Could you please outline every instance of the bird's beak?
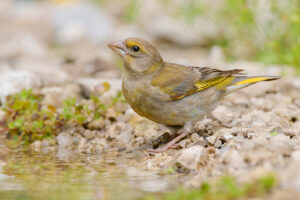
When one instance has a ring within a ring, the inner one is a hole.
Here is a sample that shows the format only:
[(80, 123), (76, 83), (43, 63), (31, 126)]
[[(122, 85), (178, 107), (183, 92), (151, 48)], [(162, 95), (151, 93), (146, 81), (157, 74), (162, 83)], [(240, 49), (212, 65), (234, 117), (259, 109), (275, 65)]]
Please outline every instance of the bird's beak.
[(123, 57), (125, 56), (127, 52), (125, 43), (122, 39), (122, 41), (113, 42), (108, 44), (108, 47), (112, 49), (115, 53), (119, 54), (122, 58)]

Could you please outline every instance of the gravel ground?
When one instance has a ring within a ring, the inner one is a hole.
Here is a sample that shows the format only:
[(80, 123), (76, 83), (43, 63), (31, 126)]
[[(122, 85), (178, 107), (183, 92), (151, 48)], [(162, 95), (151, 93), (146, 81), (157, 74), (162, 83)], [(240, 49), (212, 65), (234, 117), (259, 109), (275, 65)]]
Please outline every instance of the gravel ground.
[[(108, 112), (107, 120), (101, 120), (95, 121), (86, 127), (76, 127), (65, 130), (57, 136), (57, 146), (53, 147), (45, 141), (38, 141), (32, 144), (32, 148), (37, 151), (51, 151), (57, 148), (59, 157), (64, 158), (76, 153), (101, 155), (109, 152), (115, 156), (115, 160), (130, 156), (131, 162), (126, 165), (139, 170), (133, 172), (129, 170), (128, 173), (142, 173), (157, 175), (171, 168), (183, 176), (179, 176), (181, 182), (186, 186), (199, 186), (202, 181), (215, 178), (225, 174), (234, 176), (238, 180), (243, 182), (268, 173), (274, 173), (278, 178), (281, 189), (290, 189), (296, 192), (300, 190), (300, 117), (300, 79), (292, 76), (296, 73), (292, 68), (275, 66), (264, 67), (261, 64), (243, 61), (232, 63), (225, 63), (223, 54), (218, 47), (209, 52), (196, 48), (183, 50), (175, 46), (161, 45), (162, 54), (172, 62), (186, 63), (202, 66), (214, 66), (216, 63), (218, 68), (241, 68), (250, 74), (280, 75), (284, 73), (285, 77), (277, 81), (261, 83), (248, 87), (230, 95), (214, 110), (213, 114), (218, 121), (207, 118), (201, 120), (194, 125), (194, 131), (180, 142), (178, 149), (172, 149), (163, 153), (149, 154), (145, 149), (159, 146), (174, 137), (174, 130), (156, 124), (135, 114), (128, 105), (120, 104), (117, 109), (121, 110), (124, 114), (118, 117), (113, 109)], [(60, 107), (64, 99), (75, 97), (82, 100), (87, 97), (93, 92), (94, 86), (107, 80), (112, 87), (107, 96), (115, 94), (120, 88), (121, 82), (120, 78), (121, 74), (109, 49), (105, 47), (105, 36), (98, 36), (104, 38), (99, 46), (85, 40), (74, 41), (79, 33), (72, 29), (64, 30), (64, 26), (55, 21), (64, 12), (59, 12), (55, 17), (47, 16), (36, 23), (35, 18), (41, 14), (38, 8), (32, 8), (37, 12), (27, 12), (21, 9), (11, 13), (13, 5), (7, 1), (0, 3), (0, 20), (6, 23), (0, 23), (0, 27), (7, 27), (0, 36), (0, 96), (2, 103), (7, 95), (18, 92), (23, 88), (34, 88), (45, 95), (44, 105), (49, 104)], [(64, 41), (64, 37), (69, 37), (69, 43), (62, 47), (58, 46), (52, 47), (51, 42)], [(103, 19), (103, 26), (112, 26), (113, 22), (100, 15)], [(92, 35), (98, 31), (89, 27)], [(49, 22), (48, 17), (52, 18), (54, 25)], [(121, 38), (118, 34), (114, 38)], [(87, 10), (92, 9), (87, 6)], [(102, 38), (93, 38), (97, 40)]]
[[(294, 86), (291, 81), (282, 79), (276, 82), (261, 83), (230, 95), (217, 107), (213, 114), (219, 121), (215, 121), (206, 118), (196, 123), (194, 127), (194, 133), (182, 140), (178, 149), (172, 149), (163, 153), (149, 154), (146, 149), (161, 144), (165, 141), (171, 139), (174, 130), (170, 130), (138, 116), (130, 110), (121, 118), (117, 117), (113, 121), (106, 124), (100, 121), (93, 124), (95, 130), (79, 128), (65, 131), (57, 137), (60, 153), (65, 154), (66, 149), (88, 154), (95, 153), (104, 153), (113, 149), (117, 152), (142, 156), (144, 161), (132, 165), (139, 169), (149, 170), (155, 173), (160, 173), (170, 168), (174, 168), (178, 173), (187, 173), (189, 178), (183, 178), (185, 186), (198, 186), (202, 181), (215, 178), (225, 174), (234, 176), (241, 182), (269, 173), (273, 173), (278, 177), (281, 187), (299, 189), (300, 174), (298, 169), (300, 165), (300, 123), (299, 118), (300, 114), (299, 89)], [(223, 124), (219, 124), (221, 120)]]

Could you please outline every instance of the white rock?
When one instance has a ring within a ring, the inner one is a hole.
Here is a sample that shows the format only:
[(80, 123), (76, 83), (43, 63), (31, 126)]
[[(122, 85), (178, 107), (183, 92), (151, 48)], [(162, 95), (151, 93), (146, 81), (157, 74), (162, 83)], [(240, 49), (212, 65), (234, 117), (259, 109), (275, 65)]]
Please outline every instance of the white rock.
[(78, 82), (81, 88), (84, 95), (86, 96), (90, 96), (91, 93), (95, 92), (95, 87), (102, 84), (102, 83), (106, 82), (110, 84), (110, 88), (108, 91), (103, 94), (103, 96), (114, 96), (116, 95), (118, 91), (122, 90), (121, 84), (121, 80), (119, 79), (104, 79), (86, 78), (82, 78), (78, 80)]
[(29, 58), (23, 58), (17, 63), (16, 64), (16, 68), (21, 69), (32, 72), (39, 76), (42, 81), (44, 87), (45, 86), (54, 86), (63, 85), (68, 83), (75, 80), (74, 79), (74, 78), (70, 76), (67, 72), (63, 70), (63, 66), (58, 62), (54, 60), (47, 58), (41, 60)]
[(300, 163), (300, 150), (295, 150), (297, 151), (292, 152), (291, 157), (295, 160)]
[(221, 147), (222, 145), (222, 141), (221, 140), (217, 140), (214, 144), (214, 147), (217, 148)]
[(73, 85), (69, 84), (71, 85), (66, 85), (62, 87), (52, 86), (54, 87), (45, 87), (41, 89), (41, 94), (45, 95), (44, 96), (43, 103), (45, 105), (52, 105), (56, 107), (59, 107), (63, 105), (63, 101), (70, 98), (75, 98), (79, 96), (79, 93), (80, 89), (78, 85)]
[(31, 149), (35, 151), (36, 152), (40, 152), (41, 151), (42, 143), (41, 141), (36, 141), (34, 142), (30, 145)]
[(70, 134), (66, 132), (63, 132), (61, 133), (56, 137), (59, 147), (67, 147), (73, 144), (73, 138)]
[(1, 70), (0, 73), (0, 98), (2, 102), (4, 102), (6, 97), (6, 96), (19, 92), (23, 89), (26, 88), (26, 89), (33, 88), (37, 88), (42, 86), (42, 82), (39, 76), (31, 72), (23, 70)]
[(293, 79), (292, 83), (296, 88), (300, 89), (300, 78), (297, 78)]
[(91, 130), (85, 130), (83, 134), (83, 135), (87, 140), (91, 140), (95, 138), (96, 136), (96, 132)]
[(214, 144), (216, 140), (216, 136), (215, 135), (207, 137), (207, 140), (210, 145), (214, 145)]
[(6, 112), (2, 110), (0, 110), (0, 121), (4, 120), (6, 116)]
[(223, 156), (224, 156), (224, 162), (230, 166), (240, 168), (238, 167), (242, 167), (246, 164), (245, 163), (243, 159), (243, 156), (236, 150), (233, 149), (226, 151)]
[(208, 158), (205, 148), (199, 145), (195, 145), (195, 146), (190, 147), (181, 151), (180, 155), (177, 160), (177, 163), (184, 167), (184, 168), (191, 169), (195, 169), (193, 170), (199, 169), (201, 166), (205, 166), (207, 164)]
[(212, 112), (213, 116), (214, 116), (219, 120), (223, 122), (231, 122), (235, 117), (236, 113), (233, 113), (231, 108), (221, 105), (220, 105)]

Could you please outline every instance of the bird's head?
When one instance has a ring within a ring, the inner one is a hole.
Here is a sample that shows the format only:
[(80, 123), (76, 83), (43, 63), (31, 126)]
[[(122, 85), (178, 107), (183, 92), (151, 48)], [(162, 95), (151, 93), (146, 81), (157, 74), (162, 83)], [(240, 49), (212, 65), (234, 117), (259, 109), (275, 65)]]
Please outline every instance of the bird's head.
[(123, 59), (125, 67), (125, 70), (135, 73), (143, 74), (147, 74), (151, 73), (155, 71), (161, 67), (162, 59), (159, 53), (155, 48), (155, 47), (148, 42), (139, 38), (128, 38), (128, 39), (108, 44), (108, 48), (109, 47)]

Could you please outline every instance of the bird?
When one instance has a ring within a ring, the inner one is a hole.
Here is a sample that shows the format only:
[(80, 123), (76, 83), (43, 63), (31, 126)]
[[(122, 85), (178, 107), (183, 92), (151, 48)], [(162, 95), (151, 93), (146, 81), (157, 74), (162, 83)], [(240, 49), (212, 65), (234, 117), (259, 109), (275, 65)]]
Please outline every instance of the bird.
[(124, 40), (109, 43), (108, 46), (112, 51), (120, 56), (123, 61), (124, 67), (124, 71), (122, 77), (122, 90), (125, 97), (132, 109), (139, 115), (157, 123), (169, 126), (182, 126), (180, 134), (162, 147), (155, 149), (148, 150), (155, 153), (163, 152), (175, 146), (178, 141), (185, 137), (191, 132), (194, 123), (200, 120), (204, 117), (210, 115), (224, 97), (232, 92), (262, 81), (270, 81), (279, 79), (279, 76), (246, 76), (241, 69), (223, 70), (208, 67), (186, 66), (169, 62), (165, 62), (156, 48), (151, 43), (136, 37), (131, 37)]

